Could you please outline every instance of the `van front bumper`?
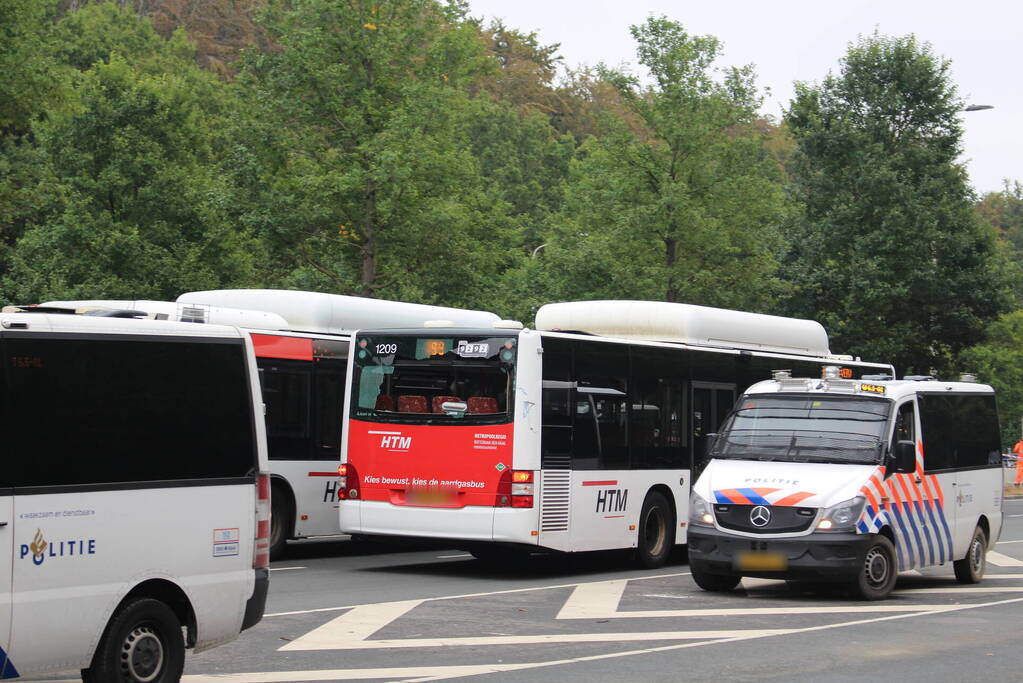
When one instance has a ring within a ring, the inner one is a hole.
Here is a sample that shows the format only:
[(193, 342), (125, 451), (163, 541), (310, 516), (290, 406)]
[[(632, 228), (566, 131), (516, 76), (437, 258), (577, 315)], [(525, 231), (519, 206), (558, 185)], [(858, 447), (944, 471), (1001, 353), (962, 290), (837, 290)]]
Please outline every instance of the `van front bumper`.
[[(817, 581), (849, 581), (855, 579), (863, 568), (866, 554), (874, 539), (873, 534), (859, 534), (852, 532), (817, 532), (800, 537), (762, 539), (735, 535), (712, 528), (693, 526), (688, 533), (689, 565), (707, 573), (770, 578)], [(779, 562), (783, 567), (769, 567)]]

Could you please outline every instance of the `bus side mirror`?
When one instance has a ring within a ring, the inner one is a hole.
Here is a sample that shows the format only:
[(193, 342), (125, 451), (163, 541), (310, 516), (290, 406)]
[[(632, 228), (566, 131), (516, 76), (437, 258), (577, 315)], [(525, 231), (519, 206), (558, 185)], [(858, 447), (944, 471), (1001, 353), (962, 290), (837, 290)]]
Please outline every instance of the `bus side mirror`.
[(912, 441), (900, 441), (896, 443), (894, 455), (894, 467), (893, 469), (895, 473), (912, 473), (916, 471), (917, 464), (916, 459), (916, 444)]

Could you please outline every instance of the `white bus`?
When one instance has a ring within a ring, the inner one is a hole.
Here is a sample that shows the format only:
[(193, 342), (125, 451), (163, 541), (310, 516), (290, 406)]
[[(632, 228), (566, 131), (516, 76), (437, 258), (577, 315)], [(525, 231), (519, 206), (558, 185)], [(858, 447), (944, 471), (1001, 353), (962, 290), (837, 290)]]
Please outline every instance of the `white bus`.
[(84, 681), (162, 682), (179, 680), (187, 647), (199, 652), (230, 641), (262, 618), (268, 588), (269, 476), (256, 366), (248, 337), (237, 328), (78, 315), (59, 315), (5, 310), (0, 316), (0, 420), (4, 436), (4, 463), (0, 479), (0, 678), (12, 678), (50, 671), (81, 668)]
[(538, 311), (535, 331), (502, 323), (481, 329), (360, 330), (354, 337), (342, 454), (341, 527), (346, 533), (393, 539), (431, 539), (489, 558), (536, 550), (575, 551), (635, 548), (640, 562), (649, 568), (663, 565), (674, 545), (686, 543), (688, 498), (695, 456), (735, 402), (736, 391), (782, 367), (809, 374), (839, 362), (846, 377), (893, 371), (891, 366), (831, 355), (824, 329), (816, 322), (679, 304), (628, 300), (549, 304)]
[(337, 501), (339, 446), (350, 333), (358, 327), (405, 327), (433, 320), (449, 325), (488, 326), (499, 317), (493, 313), (329, 294), (287, 290), (233, 289), (183, 293), (176, 302), (113, 300), (47, 302), (41, 306), (77, 309), (121, 309), (139, 311), (152, 317), (199, 323), (233, 324), (248, 330), (252, 340), (265, 404), (272, 491), (270, 547), (271, 559), (279, 559), (285, 550), (287, 540), (340, 534)]

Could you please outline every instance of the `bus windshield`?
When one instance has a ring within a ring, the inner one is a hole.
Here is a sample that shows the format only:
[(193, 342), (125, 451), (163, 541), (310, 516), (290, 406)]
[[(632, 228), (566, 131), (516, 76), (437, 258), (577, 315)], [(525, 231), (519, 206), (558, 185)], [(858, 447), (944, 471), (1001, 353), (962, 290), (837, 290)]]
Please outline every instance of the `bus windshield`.
[(891, 400), (857, 396), (805, 396), (759, 395), (743, 397), (723, 427), (710, 452), (710, 457), (780, 461), (873, 464), (880, 463), (884, 455)]
[(512, 394), (517, 342), (515, 337), (499, 336), (461, 335), (445, 330), (434, 336), (410, 336), (382, 334), (359, 335), (356, 344), (352, 392), (352, 416), (356, 419), (409, 424), (496, 424), (512, 421)]

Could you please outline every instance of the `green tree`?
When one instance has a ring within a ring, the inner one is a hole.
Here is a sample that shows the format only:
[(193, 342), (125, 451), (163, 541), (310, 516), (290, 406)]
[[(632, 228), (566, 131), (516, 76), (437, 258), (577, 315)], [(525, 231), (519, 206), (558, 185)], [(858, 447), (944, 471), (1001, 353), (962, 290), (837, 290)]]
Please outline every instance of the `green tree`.
[(525, 251), (531, 251), (545, 241), (551, 215), (560, 209), (570, 161), (575, 150), (574, 140), (571, 136), (559, 134), (551, 124), (549, 118), (539, 111), (519, 112), (515, 106), (483, 95), (468, 103), (461, 117), (461, 125), (483, 180), (485, 193), (493, 198), (492, 202), (506, 205), (513, 230), (513, 240)]
[(1002, 191), (985, 194), (975, 206), (976, 213), (984, 223), (991, 226), (997, 232), (996, 249), (996, 258), (998, 271), (1004, 274), (1004, 280), (1011, 293), (1011, 308), (1023, 308), (1023, 184), (1006, 180)]
[(478, 25), (482, 38), (497, 66), (484, 74), (470, 88), (470, 92), (482, 91), (491, 94), (494, 99), (507, 103), (520, 112), (529, 113), (541, 112), (555, 121), (562, 115), (562, 105), (560, 93), (554, 84), (558, 66), (563, 59), (558, 55), (559, 44), (541, 45), (536, 34), (508, 28), (502, 21), (495, 21), (485, 27), (477, 20), (472, 21)]
[(796, 96), (785, 117), (798, 146), (795, 190), (806, 211), (791, 227), (785, 276), (795, 285), (786, 306), (789, 313), (819, 319), (831, 334), (833, 348), (873, 359), (893, 362), (899, 371), (944, 371), (959, 350), (977, 342), (986, 324), (1004, 310), (1006, 297), (994, 259), (994, 234), (977, 220), (965, 171), (956, 160), (961, 150), (960, 100), (950, 79), (949, 63), (913, 37), (890, 38), (874, 34), (850, 46), (837, 75), (829, 75), (821, 85), (797, 83)]
[(1006, 179), (1003, 191), (986, 193), (977, 204), (977, 211), (980, 216), (998, 230), (999, 235), (1008, 242), (1017, 255), (1023, 254), (1023, 184), (1018, 181), (1011, 182)]
[(129, 10), (122, 9), (112, 1), (86, 4), (64, 16), (53, 29), (55, 55), (63, 63), (79, 71), (85, 71), (97, 64), (109, 61), (111, 54), (115, 52), (134, 64), (166, 53), (166, 41), (155, 32), (149, 19), (142, 18)]
[(0, 136), (19, 135), (28, 132), (30, 122), (49, 105), (60, 101), (65, 85), (65, 74), (55, 56), (50, 35), (57, 0), (0, 0)]
[(32, 135), (32, 122), (45, 115), (47, 110), (61, 107), (67, 96), (69, 70), (62, 67), (55, 55), (51, 36), (56, 0), (0, 0), (0, 277), (6, 272), (13, 246), (29, 226), (43, 219), (59, 199), (60, 192)]
[[(429, 0), (400, 0), (392, 2), (297, 0), (285, 11), (272, 11), (262, 20), (280, 49), (268, 54), (250, 54), (241, 76), (252, 102), (260, 107), (258, 119), (244, 124), (253, 132), (238, 153), (249, 158), (240, 167), (258, 169), (267, 190), (245, 193), (251, 209), (244, 219), (260, 227), (272, 251), (284, 260), (278, 274), (285, 285), (415, 300), (479, 306), (494, 286), (494, 277), (510, 250), (506, 204), (483, 192), (484, 182), (463, 125), (470, 83), (495, 66), (474, 24), (465, 20), (461, 9)], [(262, 139), (272, 142), (269, 148), (255, 142)], [(241, 188), (248, 180), (235, 178)]]
[(649, 72), (649, 85), (622, 71), (601, 68), (601, 78), (615, 87), (627, 116), (610, 121), (610, 133), (589, 139), (582, 147), (572, 167), (558, 234), (544, 256), (562, 273), (563, 295), (648, 298), (757, 309), (767, 308), (778, 285), (774, 275), (778, 247), (776, 229), (786, 210), (777, 163), (770, 158), (754, 125), (760, 100), (751, 67), (714, 69), (722, 47), (714, 37), (689, 35), (680, 24), (661, 18), (652, 18), (630, 30), (638, 43), (638, 60)]
[(962, 370), (976, 373), (979, 380), (992, 385), (996, 389), (1003, 448), (1006, 452), (1020, 438), (1023, 415), (1023, 311), (1016, 311), (1002, 316), (988, 327), (983, 342), (963, 350), (959, 358), (958, 365)]
[(203, 79), (195, 74), (180, 76), (170, 73), (152, 76), (140, 74), (116, 54), (107, 63), (99, 62), (81, 76), (72, 110), (52, 116), (37, 127), (41, 144), (66, 197), (64, 209), (42, 224), (30, 228), (19, 241), (5, 288), (20, 303), (55, 298), (174, 298), (182, 291), (240, 283), (249, 275), (248, 247), (227, 220), (224, 208), (228, 197), (212, 159), (209, 112), (203, 108), (216, 99), (194, 86)]

